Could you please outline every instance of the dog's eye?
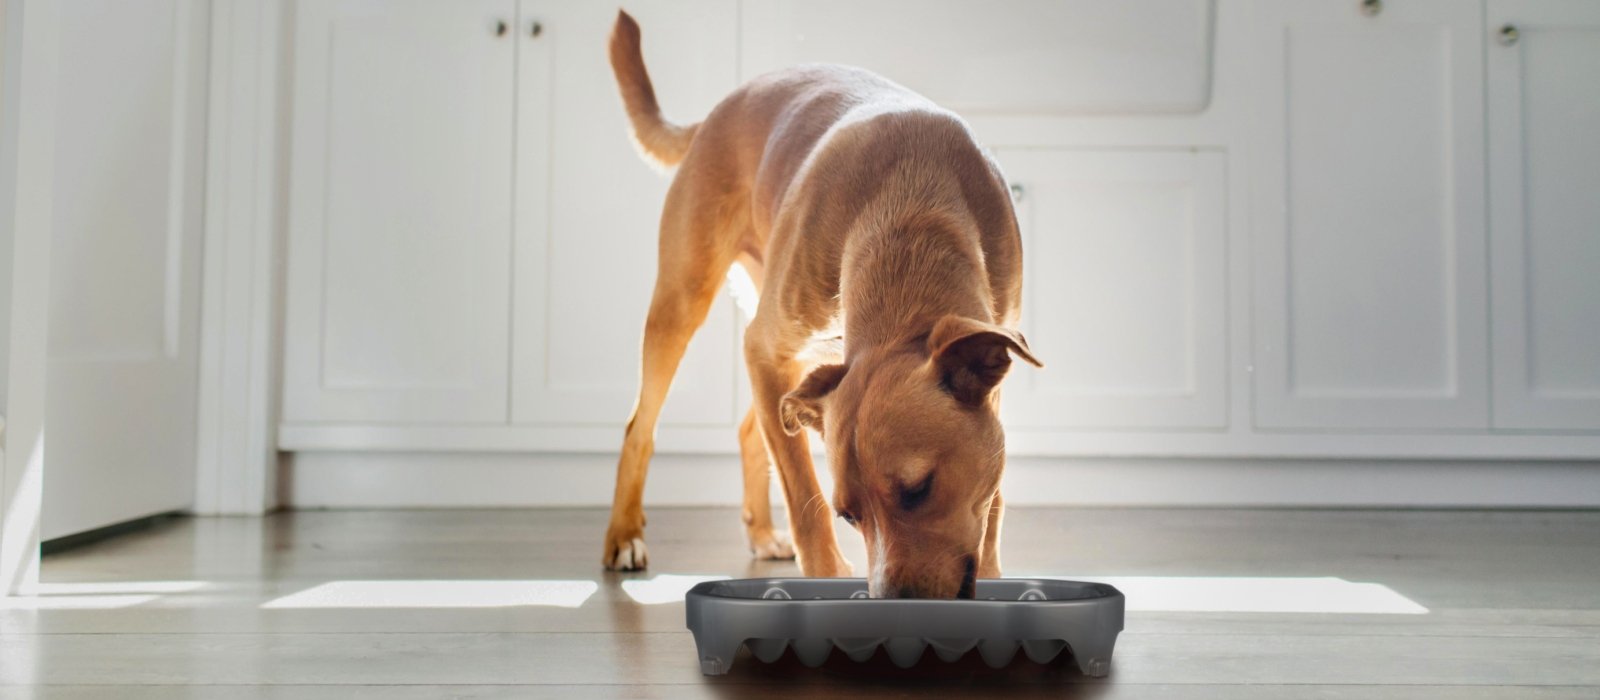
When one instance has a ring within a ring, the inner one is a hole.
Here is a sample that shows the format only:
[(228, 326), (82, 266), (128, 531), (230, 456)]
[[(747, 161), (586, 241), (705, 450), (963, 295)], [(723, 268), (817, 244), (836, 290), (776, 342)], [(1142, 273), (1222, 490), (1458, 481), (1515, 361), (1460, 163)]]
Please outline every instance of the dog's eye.
[(857, 518), (851, 511), (839, 511), (837, 515), (848, 524), (853, 527), (857, 527)]
[(931, 486), (934, 476), (930, 474), (923, 481), (912, 487), (901, 487), (899, 494), (900, 509), (908, 511), (914, 510), (926, 501), (931, 491)]

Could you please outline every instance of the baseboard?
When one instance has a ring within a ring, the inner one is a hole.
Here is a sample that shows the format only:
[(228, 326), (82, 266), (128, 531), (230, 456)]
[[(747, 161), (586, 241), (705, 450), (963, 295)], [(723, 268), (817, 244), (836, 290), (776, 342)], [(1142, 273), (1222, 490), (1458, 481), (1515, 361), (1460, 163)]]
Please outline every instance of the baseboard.
[[(1002, 488), (1008, 502), (1015, 505), (1322, 507), (1461, 507), (1600, 508), (1600, 462), (1508, 461), (1432, 461), (1013, 458), (1008, 465)], [(614, 457), (590, 454), (301, 452), (284, 461), (283, 490), (290, 508), (401, 508), (600, 506), (610, 503), (615, 473)], [(650, 505), (736, 505), (742, 489), (737, 459), (729, 456), (659, 455), (652, 464), (644, 501)], [(825, 493), (831, 493), (831, 477), (819, 468)]]

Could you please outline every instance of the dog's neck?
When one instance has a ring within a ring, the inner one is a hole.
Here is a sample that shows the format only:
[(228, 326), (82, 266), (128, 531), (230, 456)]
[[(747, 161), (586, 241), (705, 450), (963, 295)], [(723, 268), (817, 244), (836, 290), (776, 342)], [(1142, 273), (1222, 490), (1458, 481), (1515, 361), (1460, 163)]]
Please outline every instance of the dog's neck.
[(935, 323), (945, 315), (953, 314), (992, 322), (993, 306), (976, 227), (965, 225), (959, 216), (922, 216), (865, 233), (846, 248), (841, 272), (840, 309), (844, 322), (845, 352), (850, 357), (925, 339)]

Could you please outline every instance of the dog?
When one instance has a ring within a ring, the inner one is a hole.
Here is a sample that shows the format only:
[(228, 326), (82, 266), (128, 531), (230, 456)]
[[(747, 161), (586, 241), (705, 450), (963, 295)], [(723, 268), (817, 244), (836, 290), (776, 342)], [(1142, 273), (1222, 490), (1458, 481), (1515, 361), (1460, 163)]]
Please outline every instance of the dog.
[[(1021, 239), (1006, 179), (959, 116), (872, 72), (843, 66), (808, 65), (762, 75), (732, 92), (698, 124), (678, 125), (664, 120), (643, 60), (639, 24), (620, 11), (609, 39), (610, 59), (636, 144), (644, 157), (667, 169), (676, 166), (661, 217), (657, 276), (643, 334), (640, 391), (625, 433), (602, 562), (612, 570), (646, 568), (642, 495), (660, 409), (689, 340), (703, 322), (732, 265), (741, 265), (760, 294), (742, 342), (755, 400), (738, 431), (744, 481), (742, 517), (752, 552), (759, 558), (795, 558), (806, 577), (850, 577), (812, 462), (806, 427), (823, 436), (834, 478), (832, 509), (865, 538), (869, 589), (873, 597), (972, 598), (977, 577), (999, 577), (1005, 440), (998, 414), (998, 388), (1014, 356), (1042, 368), (1016, 327), (1023, 288)], [(775, 463), (785, 497), (793, 546), (774, 530), (769, 500), (769, 468)]]

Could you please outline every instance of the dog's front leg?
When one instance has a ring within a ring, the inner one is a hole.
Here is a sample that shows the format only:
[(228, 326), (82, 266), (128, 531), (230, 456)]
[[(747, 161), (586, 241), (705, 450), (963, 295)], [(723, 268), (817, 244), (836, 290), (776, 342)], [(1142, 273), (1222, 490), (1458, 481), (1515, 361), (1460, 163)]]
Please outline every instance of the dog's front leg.
[(843, 577), (852, 575), (852, 566), (839, 552), (829, 503), (822, 493), (815, 473), (807, 438), (804, 432), (789, 436), (781, 425), (779, 407), (782, 397), (799, 382), (802, 367), (791, 358), (780, 358), (750, 340), (754, 328), (747, 331), (746, 358), (751, 377), (755, 410), (783, 489), (790, 522), (792, 541), (799, 565), (804, 575), (814, 577)]

